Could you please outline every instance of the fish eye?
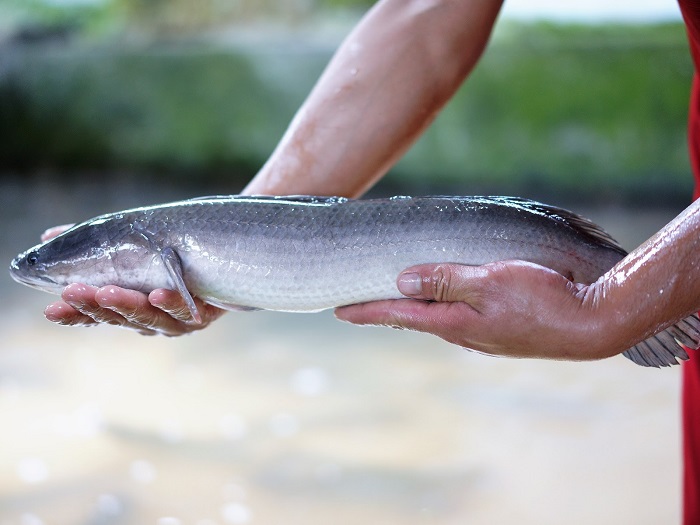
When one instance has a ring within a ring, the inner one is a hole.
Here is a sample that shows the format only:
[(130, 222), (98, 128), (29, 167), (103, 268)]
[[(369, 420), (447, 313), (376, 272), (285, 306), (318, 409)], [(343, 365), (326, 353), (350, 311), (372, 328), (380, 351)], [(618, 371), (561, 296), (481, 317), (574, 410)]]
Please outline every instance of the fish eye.
[(38, 261), (38, 255), (36, 252), (32, 252), (27, 255), (27, 259), (26, 259), (29, 266), (34, 266)]

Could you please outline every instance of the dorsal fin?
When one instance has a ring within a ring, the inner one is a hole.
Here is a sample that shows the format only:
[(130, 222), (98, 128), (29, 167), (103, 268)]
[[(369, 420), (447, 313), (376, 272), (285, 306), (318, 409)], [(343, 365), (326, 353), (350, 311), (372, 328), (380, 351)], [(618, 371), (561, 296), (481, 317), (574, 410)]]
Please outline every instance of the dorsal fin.
[(516, 197), (497, 197), (489, 197), (489, 198), (507, 205), (511, 205), (523, 208), (531, 212), (542, 214), (554, 220), (560, 221), (574, 229), (592, 242), (597, 244), (601, 244), (605, 247), (614, 250), (623, 255), (627, 255), (627, 251), (621, 247), (619, 243), (598, 225), (586, 218), (580, 215), (560, 207), (550, 205), (527, 199)]
[(254, 195), (250, 196), (242, 195), (217, 195), (213, 196), (197, 197), (188, 200), (195, 201), (205, 200), (210, 201), (251, 201), (268, 202), (310, 204), (323, 205), (338, 204), (346, 202), (351, 199), (343, 197), (331, 196), (296, 195), (276, 196)]

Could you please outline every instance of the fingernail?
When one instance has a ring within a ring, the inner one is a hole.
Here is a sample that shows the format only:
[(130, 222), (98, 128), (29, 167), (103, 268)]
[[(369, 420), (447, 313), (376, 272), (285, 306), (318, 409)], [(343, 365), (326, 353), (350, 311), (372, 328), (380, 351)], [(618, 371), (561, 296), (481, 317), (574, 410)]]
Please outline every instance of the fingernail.
[(422, 280), (420, 274), (412, 272), (407, 273), (404, 273), (399, 276), (397, 283), (398, 290), (403, 294), (409, 296), (417, 296), (422, 294)]

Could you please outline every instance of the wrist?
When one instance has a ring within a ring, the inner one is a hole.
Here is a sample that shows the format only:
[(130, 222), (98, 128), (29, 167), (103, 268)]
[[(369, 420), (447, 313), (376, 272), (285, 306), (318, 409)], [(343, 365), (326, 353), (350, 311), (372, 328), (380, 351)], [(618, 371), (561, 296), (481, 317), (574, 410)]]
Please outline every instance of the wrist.
[(587, 331), (592, 343), (595, 347), (593, 351), (602, 359), (622, 353), (653, 334), (650, 330), (645, 329), (640, 319), (631, 313), (628, 301), (623, 296), (623, 291), (611, 281), (608, 273), (597, 281), (586, 288), (582, 304), (587, 312), (588, 318)]

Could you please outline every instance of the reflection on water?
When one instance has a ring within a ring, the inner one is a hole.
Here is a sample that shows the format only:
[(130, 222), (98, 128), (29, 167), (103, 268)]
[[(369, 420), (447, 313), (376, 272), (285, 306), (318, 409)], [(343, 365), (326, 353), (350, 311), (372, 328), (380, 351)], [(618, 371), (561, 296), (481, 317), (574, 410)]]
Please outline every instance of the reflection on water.
[[(647, 370), (618, 357), (599, 363), (576, 364), (494, 359), (465, 352), (427, 336), (384, 329), (358, 328), (336, 322), (331, 314), (230, 313), (203, 333), (177, 339), (141, 337), (116, 328), (74, 329), (52, 326), (40, 314), (49, 296), (12, 283), (7, 275), (0, 280), (4, 304), (0, 324), (0, 525), (102, 524), (218, 525), (254, 523), (333, 524), (670, 523), (679, 521), (678, 370)], [(7, 263), (15, 252), (28, 247), (44, 227), (123, 207), (166, 200), (178, 195), (141, 193), (134, 199), (129, 188), (112, 187), (94, 195), (95, 188), (42, 186), (4, 186), (0, 194), (3, 232), (0, 254)], [(605, 226), (631, 248), (674, 214), (666, 211), (635, 214), (588, 209), (587, 214)]]

